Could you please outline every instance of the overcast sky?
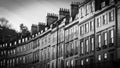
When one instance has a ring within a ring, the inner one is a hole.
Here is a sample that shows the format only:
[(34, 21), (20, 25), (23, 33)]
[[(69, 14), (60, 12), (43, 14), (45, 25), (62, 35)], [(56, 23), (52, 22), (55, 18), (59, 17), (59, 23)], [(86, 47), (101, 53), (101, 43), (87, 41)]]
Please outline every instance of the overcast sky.
[(22, 23), (28, 27), (30, 31), (30, 29), (32, 24), (38, 24), (38, 22), (46, 22), (46, 17), (47, 13), (57, 13), (58, 15), (59, 8), (68, 8), (69, 10), (71, 2), (74, 1), (81, 1), (79, 0), (0, 0), (0, 17), (4, 17), (7, 18), (12, 25), (14, 29), (15, 28), (18, 32), (19, 30), (19, 24)]

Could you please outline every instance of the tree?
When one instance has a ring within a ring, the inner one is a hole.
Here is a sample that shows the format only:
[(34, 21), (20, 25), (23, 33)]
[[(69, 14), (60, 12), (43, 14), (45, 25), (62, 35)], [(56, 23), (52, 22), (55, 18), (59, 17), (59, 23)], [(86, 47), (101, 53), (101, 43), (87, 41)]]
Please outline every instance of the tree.
[(22, 38), (26, 37), (30, 35), (30, 33), (27, 27), (22, 23), (20, 24), (21, 36)]
[(4, 27), (11, 28), (11, 25), (10, 25), (8, 20), (6, 18), (2, 17), (1, 19), (0, 17), (0, 26)]
[(12, 30), (10, 23), (9, 25), (9, 21), (5, 18), (0, 18), (0, 44), (12, 41), (17, 39), (17, 37), (18, 33), (13, 29)]

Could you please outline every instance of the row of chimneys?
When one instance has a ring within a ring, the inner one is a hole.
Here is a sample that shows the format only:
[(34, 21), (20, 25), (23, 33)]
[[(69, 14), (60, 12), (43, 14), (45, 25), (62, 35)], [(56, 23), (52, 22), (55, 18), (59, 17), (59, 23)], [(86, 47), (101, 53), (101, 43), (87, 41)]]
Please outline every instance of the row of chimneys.
[[(59, 13), (59, 15), (52, 13), (48, 13), (47, 16), (47, 25), (50, 25), (59, 19), (60, 19), (66, 16), (67, 18), (72, 17), (72, 19), (73, 21), (75, 17), (78, 12), (79, 6), (81, 3), (82, 2), (72, 2), (71, 5), (71, 9), (70, 10), (65, 8), (60, 8)], [(71, 11), (71, 12), (70, 13), (70, 11)]]
[[(49, 26), (54, 23), (56, 21), (63, 18), (64, 17), (66, 17), (66, 22), (67, 20), (66, 24), (68, 24), (70, 19), (73, 19), (71, 20), (73, 21), (78, 13), (79, 9), (79, 5), (82, 5), (80, 4), (84, 2), (82, 1), (80, 2), (73, 2), (72, 1), (70, 10), (65, 8), (60, 8), (59, 13), (60, 14), (48, 13), (47, 12), (46, 20), (47, 18), (46, 23), (46, 24), (40, 22), (38, 25), (38, 30), (34, 30), (37, 29), (37, 26), (32, 26), (31, 29), (33, 33), (37, 33), (35, 32), (38, 31), (44, 30), (45, 26), (49, 27), (47, 26), (51, 27)], [(87, 1), (88, 0), (86, 0), (86, 1)], [(70, 18), (70, 17), (71, 17), (72, 18)]]

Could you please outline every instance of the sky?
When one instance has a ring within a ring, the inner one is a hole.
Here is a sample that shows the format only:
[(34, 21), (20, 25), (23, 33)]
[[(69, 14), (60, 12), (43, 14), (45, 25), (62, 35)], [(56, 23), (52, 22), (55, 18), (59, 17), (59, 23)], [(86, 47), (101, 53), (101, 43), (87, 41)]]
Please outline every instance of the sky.
[(8, 21), (9, 19), (9, 22), (15, 30), (20, 31), (19, 25), (22, 23), (27, 26), (29, 30), (31, 29), (31, 25), (34, 24), (38, 24), (38, 22), (42, 22), (46, 23), (46, 17), (47, 13), (54, 13), (58, 14), (60, 8), (65, 8), (70, 9), (70, 5), (72, 1), (81, 1), (79, 0), (0, 0), (0, 18), (3, 17), (7, 19)]

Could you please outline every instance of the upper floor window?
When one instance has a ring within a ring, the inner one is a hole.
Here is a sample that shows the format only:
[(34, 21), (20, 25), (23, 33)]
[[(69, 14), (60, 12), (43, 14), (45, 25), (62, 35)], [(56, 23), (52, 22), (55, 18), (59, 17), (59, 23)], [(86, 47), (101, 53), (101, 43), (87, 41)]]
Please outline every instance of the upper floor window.
[(94, 28), (94, 21), (90, 21), (90, 30), (91, 32)]
[(86, 6), (85, 5), (81, 7), (82, 9), (82, 16), (83, 18), (86, 14)]
[(115, 0), (110, 0), (110, 3), (113, 3), (114, 1)]
[(81, 17), (82, 19), (84, 15), (83, 10), (84, 12), (84, 7), (81, 7)]
[(26, 37), (25, 40), (26, 41), (29, 39)]
[(95, 10), (95, 2), (93, 0), (92, 5), (92, 12), (96, 11)]
[(111, 30), (110, 31), (110, 43), (114, 43), (114, 33), (113, 29)]
[(84, 33), (84, 28), (83, 24), (80, 28), (80, 34), (83, 35)]
[(16, 62), (18, 65), (18, 58), (16, 58)]
[(105, 32), (104, 35), (104, 45), (107, 45), (107, 32)]
[(68, 40), (68, 30), (66, 30), (65, 33), (65, 42), (69, 41)]
[(85, 42), (86, 46), (86, 52), (88, 52), (88, 38)]
[(87, 14), (91, 13), (91, 4), (89, 4), (91, 3), (87, 4)]
[(69, 43), (65, 44), (66, 50), (65, 48), (66, 52), (66, 56), (67, 58), (69, 56), (69, 52), (70, 48), (69, 49), (69, 44), (67, 44)]
[(69, 39), (70, 41), (71, 39), (71, 29), (69, 29), (69, 35), (68, 33)]
[(106, 5), (105, 1), (101, 3), (101, 8), (105, 7)]
[(73, 26), (75, 27), (75, 37), (79, 36), (78, 35), (78, 26), (77, 25)]
[(100, 27), (101, 25), (101, 18), (99, 16), (97, 19), (97, 27)]
[(45, 38), (45, 44), (49, 43), (47, 42), (48, 40), (47, 41), (47, 36), (43, 37)]
[(109, 12), (109, 22), (114, 21), (114, 11), (113, 10)]
[(16, 45), (16, 41), (15, 40), (14, 45)]
[(7, 60), (7, 65), (9, 68), (9, 60)]
[(70, 52), (70, 56), (72, 56), (74, 52), (74, 48), (73, 41), (69, 43)]
[(12, 46), (12, 43), (10, 43), (10, 46)]
[(16, 50), (14, 48), (13, 53), (16, 54)]
[(84, 10), (86, 16), (87, 14), (87, 5), (84, 6), (85, 12)]
[(22, 42), (24, 42), (24, 38), (23, 37)]
[(41, 46), (41, 39), (39, 39), (39, 40), (38, 43), (39, 41), (39, 46)]
[(106, 60), (108, 56), (107, 57), (107, 53), (106, 54), (105, 52), (104, 57)]
[(4, 55), (6, 55), (6, 50), (4, 50)]
[(84, 52), (83, 42), (80, 43), (81, 47), (81, 54), (85, 53)]
[(48, 35), (48, 43), (50, 43), (51, 39), (51, 37), (52, 36)]
[(21, 40), (19, 40), (19, 43), (21, 43)]
[(107, 20), (106, 22), (107, 18), (106, 20), (106, 15), (107, 14), (103, 15), (103, 25), (107, 24)]
[(88, 33), (89, 31), (89, 23), (86, 23), (85, 26), (85, 33)]
[(81, 64), (83, 67), (84, 62), (85, 61), (81, 60)]
[(56, 58), (56, 46), (54, 46), (54, 58)]
[(82, 9), (80, 7), (79, 12), (79, 18), (83, 17), (82, 16)]
[(94, 38), (91, 38), (91, 49), (93, 52), (94, 48)]
[(86, 58), (86, 62), (90, 61), (88, 60), (90, 59)]
[(98, 47), (101, 47), (101, 35), (98, 35)]
[(101, 61), (101, 55), (98, 55), (98, 60)]
[(74, 44), (75, 50), (75, 54), (78, 54), (78, 41), (76, 40), (74, 40)]

